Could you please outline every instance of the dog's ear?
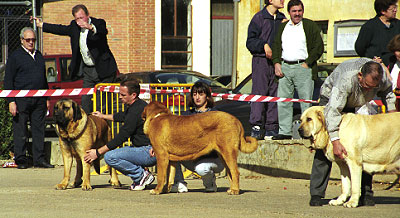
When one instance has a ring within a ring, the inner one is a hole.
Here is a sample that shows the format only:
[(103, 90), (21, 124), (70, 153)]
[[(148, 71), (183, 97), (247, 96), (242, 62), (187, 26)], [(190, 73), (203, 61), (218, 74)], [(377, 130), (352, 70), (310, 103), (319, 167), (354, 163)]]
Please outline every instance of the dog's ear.
[(78, 120), (82, 119), (82, 114), (81, 109), (77, 103), (75, 102), (74, 101), (72, 105), (73, 113), (73, 121), (76, 122)]
[(145, 107), (141, 115), (142, 120), (146, 120), (146, 107)]
[(317, 116), (318, 118), (321, 122), (324, 127), (325, 127), (325, 122), (324, 111), (322, 110), (318, 110), (317, 112)]

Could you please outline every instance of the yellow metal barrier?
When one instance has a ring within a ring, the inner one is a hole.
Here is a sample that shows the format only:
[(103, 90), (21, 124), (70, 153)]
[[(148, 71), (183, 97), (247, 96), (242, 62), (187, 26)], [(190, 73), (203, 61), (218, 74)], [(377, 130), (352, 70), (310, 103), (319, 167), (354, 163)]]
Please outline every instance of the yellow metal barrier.
[[(125, 107), (120, 101), (119, 97), (119, 93), (99, 91), (98, 88), (102, 86), (120, 86), (120, 83), (100, 83), (95, 86), (95, 90), (93, 94), (93, 111), (100, 111), (104, 114), (112, 114), (124, 111)], [(174, 114), (181, 115), (182, 112), (187, 110), (187, 96), (191, 93), (171, 93), (167, 94), (155, 93), (150, 93), (150, 98), (147, 99), (142, 97), (141, 98), (149, 103), (149, 102), (154, 101), (158, 101), (164, 104)], [(161, 90), (167, 90), (190, 89), (194, 84), (149, 84), (150, 89), (154, 91)], [(116, 122), (111, 122), (112, 137), (118, 134), (119, 130), (123, 124)], [(103, 166), (100, 170), (102, 174), (106, 169), (107, 171), (107, 166)], [(189, 171), (185, 171), (185, 178), (192, 173)], [(129, 139), (128, 141), (123, 144), (123, 146), (130, 145), (131, 143)], [(94, 175), (98, 175), (94, 170), (91, 174)]]

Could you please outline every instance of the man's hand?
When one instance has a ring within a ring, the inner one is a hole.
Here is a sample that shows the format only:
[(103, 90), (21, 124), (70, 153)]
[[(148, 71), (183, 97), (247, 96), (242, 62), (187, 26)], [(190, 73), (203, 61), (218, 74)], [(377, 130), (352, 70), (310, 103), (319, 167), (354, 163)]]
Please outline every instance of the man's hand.
[(43, 21), (40, 20), (40, 18), (30, 16), (30, 20), (32, 24), (34, 19), (36, 22), (36, 26), (40, 28), (42, 28), (43, 24)]
[(81, 19), (77, 19), (76, 22), (79, 27), (87, 29), (92, 30), (93, 27), (88, 23), (84, 21)]
[(281, 78), (285, 75), (283, 74), (281, 68), (281, 64), (279, 63), (277, 63), (274, 65), (275, 69), (275, 75)]
[(152, 147), (149, 151), (150, 156), (153, 157), (155, 156), (155, 153)]
[(17, 112), (18, 114), (17, 106), (15, 102), (11, 102), (10, 104), (9, 102), (9, 110), (12, 115), (12, 116), (16, 116)]
[(264, 49), (266, 56), (267, 59), (271, 59), (272, 55), (272, 50), (268, 44), (265, 44), (264, 47)]
[(301, 66), (304, 68), (308, 69), (309, 68), (306, 62), (303, 62)]
[(96, 149), (91, 149), (86, 151), (86, 155), (84, 156), (84, 160), (85, 162), (90, 164), (99, 157), (97, 156), (96, 152)]
[(341, 144), (339, 138), (338, 140), (332, 141), (333, 147), (333, 151), (334, 155), (341, 159), (344, 159), (344, 156), (347, 156), (347, 152), (343, 145)]
[(103, 114), (101, 112), (97, 111), (93, 112), (90, 114), (103, 119)]

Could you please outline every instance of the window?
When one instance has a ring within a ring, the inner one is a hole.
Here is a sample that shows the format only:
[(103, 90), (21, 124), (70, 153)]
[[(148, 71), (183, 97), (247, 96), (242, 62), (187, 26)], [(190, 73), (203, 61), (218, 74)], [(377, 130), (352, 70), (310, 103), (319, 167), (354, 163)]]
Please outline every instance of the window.
[(161, 69), (177, 69), (192, 70), (192, 39), (191, 16), (192, 12), (190, 0), (162, 0), (161, 18), (162, 26), (161, 31), (162, 31), (161, 54)]
[(58, 75), (57, 68), (56, 59), (54, 58), (50, 58), (52, 59), (47, 59), (45, 60), (46, 72), (47, 82), (56, 82), (57, 80), (57, 73)]
[(72, 78), (72, 75), (70, 71), (69, 70), (69, 66), (71, 62), (71, 58), (67, 57), (69, 58), (60, 58), (60, 62), (61, 78), (62, 81), (71, 81), (76, 78)]

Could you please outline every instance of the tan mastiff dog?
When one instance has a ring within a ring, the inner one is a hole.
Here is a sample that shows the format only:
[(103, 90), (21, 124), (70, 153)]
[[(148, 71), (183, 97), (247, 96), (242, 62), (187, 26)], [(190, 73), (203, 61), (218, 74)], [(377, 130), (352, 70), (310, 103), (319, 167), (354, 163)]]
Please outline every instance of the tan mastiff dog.
[[(347, 152), (347, 156), (342, 160), (336, 157), (333, 153), (333, 147), (326, 129), (323, 106), (315, 106), (307, 109), (301, 116), (301, 124), (299, 128), (299, 132), (302, 137), (310, 139), (311, 149), (322, 149), (329, 160), (337, 163), (340, 169), (342, 184), (342, 194), (335, 200), (329, 202), (330, 205), (342, 205), (345, 207), (357, 207), (361, 193), (361, 179), (362, 171), (372, 174), (375, 173), (400, 173), (400, 113), (393, 113), (373, 115), (363, 115), (350, 113), (342, 115), (342, 120), (339, 129), (339, 135), (341, 143), (345, 148)], [(347, 198), (352, 197), (346, 202)]]
[(245, 153), (249, 153), (254, 152), (257, 148), (258, 144), (256, 139), (252, 137), (244, 137), (244, 130), (239, 120), (226, 112), (214, 111), (188, 116), (180, 116), (172, 115), (170, 111), (162, 104), (158, 102), (151, 102), (143, 111), (142, 116), (145, 120), (144, 127), (144, 132), (149, 138), (154, 149), (157, 160), (157, 187), (151, 191), (151, 194), (158, 194), (162, 193), (166, 182), (168, 167), (171, 165), (168, 188), (167, 193), (172, 186), (175, 173), (175, 166), (169, 162), (174, 161), (193, 160), (209, 153), (214, 150), (218, 152), (226, 167), (230, 182), (230, 189), (226, 192), (233, 195), (239, 194), (239, 173), (237, 163), (237, 158), (239, 150)]
[[(61, 99), (54, 105), (54, 117), (56, 125), (56, 131), (59, 137), (59, 142), (62, 152), (64, 167), (64, 177), (60, 184), (57, 184), (55, 188), (59, 190), (63, 190), (67, 188), (70, 178), (73, 157), (76, 157), (77, 167), (75, 181), (70, 185), (73, 187), (77, 187), (82, 184), (82, 190), (92, 190), (90, 183), (90, 167), (92, 166), (83, 160), (87, 150), (94, 148), (98, 148), (106, 144), (111, 138), (111, 130), (106, 121), (95, 116), (90, 115), (88, 116), (82, 108), (74, 101), (70, 99)], [(117, 176), (116, 170), (112, 168), (110, 171), (111, 177), (110, 184), (115, 187), (120, 187), (121, 185)], [(92, 162), (97, 173), (100, 173), (100, 160), (99, 158)]]

